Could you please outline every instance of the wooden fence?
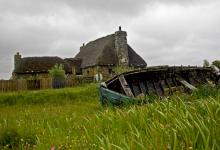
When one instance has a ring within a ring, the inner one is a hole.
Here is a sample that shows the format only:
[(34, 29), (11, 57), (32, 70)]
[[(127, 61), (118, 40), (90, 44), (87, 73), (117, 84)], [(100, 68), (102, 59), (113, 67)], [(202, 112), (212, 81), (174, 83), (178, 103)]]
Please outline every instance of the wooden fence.
[[(43, 79), (31, 80), (20, 79), (14, 80), (0, 80), (0, 93), (3, 92), (10, 92), (17, 91), (32, 90), (49, 89), (53, 88), (53, 79), (51, 78), (41, 78)], [(63, 87), (72, 87), (87, 83), (91, 83), (94, 82), (94, 78), (93, 77), (75, 76), (70, 76), (65, 79), (65, 86)]]
[(27, 90), (27, 81), (25, 80), (0, 80), (0, 92), (5, 92), (14, 91)]

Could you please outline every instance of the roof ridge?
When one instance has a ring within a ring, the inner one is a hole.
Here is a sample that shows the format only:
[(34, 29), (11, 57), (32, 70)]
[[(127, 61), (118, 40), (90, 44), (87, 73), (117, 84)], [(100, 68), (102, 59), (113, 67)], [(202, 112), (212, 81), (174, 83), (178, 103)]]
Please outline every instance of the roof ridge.
[(111, 34), (98, 38), (94, 40), (90, 41), (83, 46), (88, 46), (90, 44), (94, 42), (96, 42), (102, 39), (104, 39), (111, 36), (115, 36), (115, 33)]

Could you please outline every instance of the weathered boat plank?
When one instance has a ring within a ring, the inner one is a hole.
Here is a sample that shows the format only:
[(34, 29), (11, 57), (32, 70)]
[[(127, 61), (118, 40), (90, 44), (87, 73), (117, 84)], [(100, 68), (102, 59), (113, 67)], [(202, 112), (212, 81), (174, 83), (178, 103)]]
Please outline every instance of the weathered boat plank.
[(132, 85), (132, 89), (135, 97), (136, 96), (139, 95), (141, 92), (137, 83), (133, 83)]
[(179, 79), (178, 81), (184, 85), (184, 86), (192, 91), (197, 90), (197, 88), (192, 85), (185, 80), (183, 79)]
[(148, 93), (155, 93), (156, 95), (156, 91), (155, 91), (153, 83), (149, 81), (148, 82), (147, 80), (146, 85), (147, 83)]
[(139, 85), (142, 93), (145, 94), (146, 94), (146, 90), (147, 91), (145, 86), (143, 82), (139, 82)]
[(134, 96), (126, 80), (122, 74), (120, 77), (119, 75), (119, 80), (124, 91), (126, 95), (130, 97), (134, 97)]

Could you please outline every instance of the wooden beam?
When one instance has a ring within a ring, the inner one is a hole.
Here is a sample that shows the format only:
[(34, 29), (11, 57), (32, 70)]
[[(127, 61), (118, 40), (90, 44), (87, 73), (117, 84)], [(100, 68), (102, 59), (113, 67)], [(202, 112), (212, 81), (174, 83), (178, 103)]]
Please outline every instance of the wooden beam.
[(162, 83), (163, 82), (165, 86), (165, 82), (161, 80), (159, 82), (159, 85), (162, 91), (162, 94), (165, 95), (165, 91), (164, 87)]
[(165, 84), (167, 84), (169, 88), (169, 94), (173, 94), (173, 91), (171, 86), (169, 82), (168, 83), (168, 79), (165, 79)]
[(156, 84), (153, 80), (153, 85), (157, 95), (160, 96), (160, 94), (156, 86)]
[(178, 79), (179, 82), (183, 85), (185, 85), (183, 86), (191, 90), (192, 91), (196, 90), (197, 88), (192, 85), (185, 80), (183, 79)]
[(146, 94), (147, 91), (145, 86), (143, 82), (139, 82), (139, 85), (142, 93), (145, 94)]
[(134, 97), (134, 96), (126, 80), (123, 75), (120, 75), (119, 78), (119, 80), (124, 91), (126, 95), (130, 97)]

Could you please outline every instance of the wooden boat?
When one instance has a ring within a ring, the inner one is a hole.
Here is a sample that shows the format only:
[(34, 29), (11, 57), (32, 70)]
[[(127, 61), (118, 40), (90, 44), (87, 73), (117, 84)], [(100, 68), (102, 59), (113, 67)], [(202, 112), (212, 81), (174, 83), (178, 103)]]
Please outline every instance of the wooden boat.
[(122, 74), (116, 76), (105, 82), (101, 83), (99, 90), (100, 92), (100, 102), (103, 104), (119, 105), (123, 103), (127, 103), (134, 102), (141, 100), (142, 102), (147, 100), (147, 97), (153, 94), (159, 96), (165, 96), (170, 95), (177, 91), (184, 92), (188, 92), (198, 89), (196, 88), (202, 85), (209, 84), (215, 85), (219, 84), (219, 73), (217, 73), (210, 67), (176, 66), (171, 67), (167, 66), (158, 66), (154, 67), (149, 67), (145, 69), (122, 73)]

